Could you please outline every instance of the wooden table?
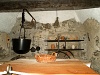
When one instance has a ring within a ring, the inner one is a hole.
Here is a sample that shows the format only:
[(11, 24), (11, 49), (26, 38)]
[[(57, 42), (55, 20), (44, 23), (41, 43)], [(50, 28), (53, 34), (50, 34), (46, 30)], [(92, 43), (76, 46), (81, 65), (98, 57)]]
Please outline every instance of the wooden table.
[(50, 63), (38, 63), (31, 60), (33, 59), (27, 59), (25, 60), (19, 60), (6, 63), (2, 65), (0, 65), (0, 71), (5, 71), (8, 64), (10, 64), (12, 67), (14, 71), (24, 72), (28, 73), (32, 73), (35, 74), (33, 73), (44, 74), (48, 74), (46, 75), (51, 74), (49, 75), (54, 74), (58, 74), (73, 75), (100, 75), (95, 72), (95, 71), (88, 67), (82, 62), (76, 59), (69, 59), (65, 61), (58, 61)]

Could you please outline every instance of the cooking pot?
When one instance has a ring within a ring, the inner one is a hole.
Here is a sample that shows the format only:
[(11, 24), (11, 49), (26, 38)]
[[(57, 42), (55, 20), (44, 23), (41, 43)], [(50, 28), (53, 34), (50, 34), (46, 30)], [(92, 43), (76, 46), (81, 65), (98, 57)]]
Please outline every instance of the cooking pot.
[(38, 47), (37, 45), (36, 50), (39, 51), (40, 49), (39, 45)]
[(29, 52), (30, 48), (30, 46), (31, 40), (29, 39), (20, 38), (18, 39), (14, 38), (16, 39), (12, 39), (13, 48), (14, 52), (18, 53), (19, 54), (24, 54), (28, 52)]
[[(30, 48), (31, 39), (26, 39), (25, 34), (24, 21), (25, 23), (25, 15), (24, 11), (26, 10), (27, 12), (32, 18), (33, 19), (35, 20), (35, 24), (36, 22), (36, 21), (33, 17), (29, 12), (27, 9), (23, 9), (22, 16), (22, 24), (20, 29), (19, 38), (16, 38), (12, 39), (13, 48), (14, 52), (20, 54), (24, 54), (28, 52), (29, 52)], [(22, 28), (24, 29), (24, 38), (22, 38), (20, 37)]]

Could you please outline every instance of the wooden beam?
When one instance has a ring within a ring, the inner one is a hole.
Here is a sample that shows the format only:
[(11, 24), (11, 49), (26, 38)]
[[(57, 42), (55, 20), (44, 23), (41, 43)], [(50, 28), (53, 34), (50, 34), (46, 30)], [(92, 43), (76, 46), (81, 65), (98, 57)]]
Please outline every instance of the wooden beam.
[(95, 8), (100, 7), (100, 0), (94, 0), (96, 1), (92, 0), (22, 0), (24, 1), (20, 0), (9, 0), (11, 1), (5, 0), (1, 0), (0, 3), (0, 12), (5, 12), (12, 11), (10, 12), (18, 11), (18, 12), (22, 10), (24, 8), (29, 9), (31, 11), (51, 11), (56, 9), (57, 8), (59, 10), (77, 10), (82, 9)]

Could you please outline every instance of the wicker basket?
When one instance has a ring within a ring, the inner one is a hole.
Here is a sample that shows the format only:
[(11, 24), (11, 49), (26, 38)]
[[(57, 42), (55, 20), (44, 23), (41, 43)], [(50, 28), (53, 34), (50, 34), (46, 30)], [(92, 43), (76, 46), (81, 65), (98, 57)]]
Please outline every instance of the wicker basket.
[(37, 54), (36, 56), (35, 54), (35, 58), (37, 62), (55, 62), (56, 60), (56, 56), (55, 55), (43, 54)]

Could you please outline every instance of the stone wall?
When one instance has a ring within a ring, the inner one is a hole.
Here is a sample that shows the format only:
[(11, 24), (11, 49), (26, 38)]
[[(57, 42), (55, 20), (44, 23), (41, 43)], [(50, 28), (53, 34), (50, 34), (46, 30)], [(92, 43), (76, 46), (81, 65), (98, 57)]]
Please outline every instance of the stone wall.
[(90, 67), (94, 70), (100, 74), (100, 51), (96, 50), (93, 54), (92, 58), (91, 59), (91, 66)]
[[(74, 44), (75, 43), (71, 43), (65, 47), (69, 48), (67, 47), (71, 48), (73, 44), (77, 47), (83, 48), (85, 50), (73, 51), (72, 51), (75, 56), (81, 59), (90, 60), (91, 60), (92, 55), (93, 57), (93, 52), (97, 51), (95, 50), (100, 50), (99, 35), (100, 34), (99, 30), (100, 25), (99, 25), (100, 23), (96, 20), (92, 18), (89, 19), (89, 17), (83, 24), (79, 22), (78, 23), (75, 19), (71, 18), (73, 19), (66, 20), (62, 22), (59, 22), (59, 26), (55, 27), (54, 24), (55, 23), (44, 23), (46, 24), (37, 22), (36, 24), (36, 28), (34, 27), (30, 29), (26, 29), (26, 38), (31, 39), (31, 44), (30, 48), (38, 46), (40, 46), (41, 49), (40, 49), (39, 53), (47, 53), (49, 52), (44, 49), (51, 48), (52, 43), (48, 43), (43, 40), (52, 39), (52, 40), (57, 39), (58, 34), (62, 36), (64, 36), (68, 39), (75, 39), (76, 37), (80, 40), (85, 40), (83, 41), (79, 44), (78, 43)], [(12, 49), (12, 41), (11, 39), (14, 38), (19, 38), (19, 34), (21, 23), (21, 18), (18, 18), (15, 24), (10, 33), (10, 34), (5, 33), (1, 32), (2, 33), (1, 35), (1, 42), (4, 42), (2, 43), (1, 44), (1, 50), (5, 51), (4, 52), (3, 54), (6, 53), (6, 55), (10, 53), (10, 54), (15, 55), (16, 55)], [(10, 36), (10, 42), (9, 40), (10, 46), (9, 46), (10, 48), (7, 47), (7, 37), (5, 36), (9, 35)], [(37, 51), (35, 52), (31, 52), (31, 51), (28, 53), (24, 55), (27, 56), (32, 56), (36, 53), (37, 53)], [(65, 43), (60, 43), (60, 48), (62, 48), (62, 45)], [(20, 36), (23, 37), (23, 29)], [(6, 42), (2, 41), (2, 40), (3, 38), (5, 41)], [(4, 35), (5, 37), (5, 38), (3, 37)], [(7, 52), (5, 52), (6, 49)], [(3, 50), (4, 48), (5, 50)], [(2, 55), (2, 53), (0, 54)], [(56, 43), (55, 44), (56, 46)]]
[(87, 45), (88, 60), (89, 58), (91, 62), (91, 68), (95, 70), (96, 72), (100, 73), (100, 39), (99, 41), (100, 37), (100, 23), (96, 20), (92, 18), (91, 19), (87, 19), (84, 23), (85, 29), (87, 33), (89, 33), (88, 37), (91, 39), (87, 42), (88, 47)]
[[(49, 51), (44, 50), (48, 48), (49, 48), (50, 50), (51, 46), (52, 43), (45, 42), (44, 40), (48, 40), (49, 39), (54, 40), (58, 38), (58, 35), (66, 37), (67, 41), (68, 40), (72, 39), (71, 40), (77, 39), (79, 40), (83, 40), (85, 41), (74, 43), (76, 42), (72, 43), (66, 43), (70, 45), (67, 45), (66, 47), (71, 49), (73, 44), (76, 48), (82, 48), (85, 50), (80, 50), (72, 51), (75, 56), (75, 58), (86, 59), (87, 59), (87, 36), (85, 31), (84, 26), (82, 23), (78, 22), (75, 19), (71, 18), (73, 19), (66, 20), (62, 22), (59, 22), (59, 26), (58, 23), (57, 25), (55, 20), (55, 23), (50, 23), (52, 24), (48, 23), (41, 23), (37, 22), (36, 24), (36, 28), (34, 27), (30, 29), (26, 29), (26, 38), (31, 39), (31, 46), (30, 48), (38, 46), (40, 46), (40, 50), (39, 53), (48, 53)], [(12, 35), (9, 35), (13, 38), (18, 38), (19, 36), (20, 27), (21, 23), (21, 18), (18, 18), (16, 22), (16, 23), (12, 29), (10, 34)], [(30, 51), (30, 52), (25, 55), (32, 56), (32, 54), (38, 53), (37, 52), (37, 51), (33, 53), (33, 52)], [(20, 36), (21, 37), (23, 37), (23, 29)], [(62, 48), (62, 45), (65, 43), (60, 43), (60, 48)], [(56, 46), (57, 44), (53, 42)]]
[(89, 54), (88, 53), (88, 58), (91, 59), (92, 55), (95, 50), (100, 50), (100, 46), (98, 45), (100, 45), (99, 41), (100, 35), (100, 23), (96, 20), (92, 18), (91, 19), (87, 19), (83, 24), (86, 32), (88, 35), (87, 34), (88, 37), (87, 46), (88, 44), (87, 49), (87, 50)]
[(4, 32), (0, 32), (0, 60), (5, 58), (9, 56), (10, 54), (10, 38), (9, 34), (8, 34)]

